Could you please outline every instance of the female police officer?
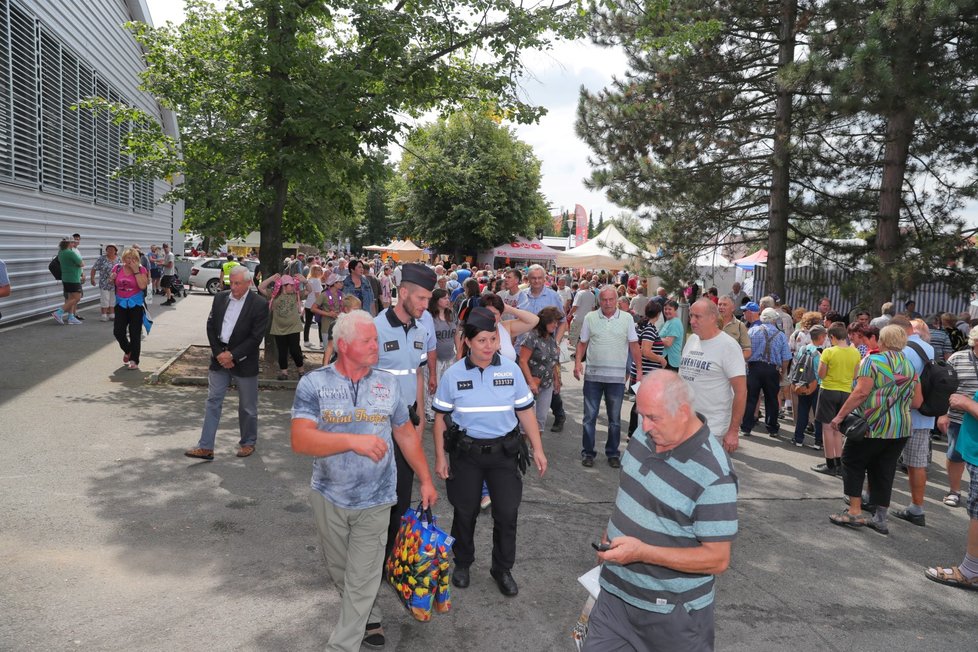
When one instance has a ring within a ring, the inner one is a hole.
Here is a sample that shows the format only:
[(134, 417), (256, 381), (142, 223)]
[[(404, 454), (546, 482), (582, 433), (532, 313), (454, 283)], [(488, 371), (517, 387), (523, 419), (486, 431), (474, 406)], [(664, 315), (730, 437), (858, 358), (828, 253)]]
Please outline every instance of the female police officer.
[[(464, 339), (469, 354), (451, 366), (441, 377), (433, 403), (436, 414), (434, 433), (437, 474), (445, 480), (448, 498), (454, 508), (453, 526), (455, 570), (451, 581), (458, 588), (469, 586), (469, 568), (474, 560), (474, 532), (479, 510), (482, 482), (486, 481), (492, 496), (493, 538), (491, 573), (503, 595), (516, 596), (518, 588), (511, 574), (515, 559), (517, 517), (522, 491), (522, 470), (527, 462), (527, 452), (517, 422), (522, 426), (534, 450), (533, 460), (541, 476), (548, 467), (533, 410), (533, 397), (518, 365), (498, 355), (498, 337), (494, 315), (482, 307), (471, 310), (464, 327)], [(453, 426), (446, 427), (446, 415), (452, 415)]]

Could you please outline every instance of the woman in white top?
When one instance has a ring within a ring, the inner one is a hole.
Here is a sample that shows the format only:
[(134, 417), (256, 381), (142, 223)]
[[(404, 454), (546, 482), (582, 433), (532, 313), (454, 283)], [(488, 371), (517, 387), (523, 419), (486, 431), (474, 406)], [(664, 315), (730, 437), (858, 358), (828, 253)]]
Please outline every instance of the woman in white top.
[[(314, 321), (315, 315), (311, 308), (315, 304), (318, 297), (323, 290), (322, 280), (323, 270), (321, 266), (315, 264), (310, 266), (308, 276), (306, 282), (306, 288), (307, 294), (303, 304), (304, 310), (304, 320), (303, 345), (308, 348), (310, 345), (310, 330)], [(319, 349), (323, 348), (322, 334), (320, 331), (320, 340)]]
[[(539, 317), (530, 311), (522, 310), (506, 304), (496, 294), (486, 293), (480, 296), (481, 305), (489, 310), (495, 315), (497, 330), (499, 337), (499, 354), (515, 362), (517, 358), (517, 354), (514, 344), (517, 338), (526, 333), (536, 326), (539, 321)], [(461, 341), (457, 341), (457, 356), (459, 360), (466, 354), (463, 350), (464, 346)], [(514, 319), (502, 320), (502, 315), (511, 315)], [(456, 336), (459, 340), (462, 328), (459, 328)]]

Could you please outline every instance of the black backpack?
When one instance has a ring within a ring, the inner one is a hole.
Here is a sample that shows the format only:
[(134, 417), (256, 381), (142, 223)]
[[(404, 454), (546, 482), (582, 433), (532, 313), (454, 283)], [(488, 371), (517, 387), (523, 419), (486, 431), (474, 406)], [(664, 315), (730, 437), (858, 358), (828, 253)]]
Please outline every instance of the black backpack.
[(947, 414), (949, 407), (949, 398), (957, 390), (959, 382), (955, 369), (943, 360), (936, 361), (929, 358), (918, 344), (914, 342), (908, 342), (908, 346), (912, 348), (923, 361), (923, 368), (919, 376), (924, 400), (923, 404), (917, 409), (921, 415), (935, 417)]
[(48, 268), (50, 272), (56, 280), (62, 280), (62, 270), (59, 258), (56, 254), (49, 264)]

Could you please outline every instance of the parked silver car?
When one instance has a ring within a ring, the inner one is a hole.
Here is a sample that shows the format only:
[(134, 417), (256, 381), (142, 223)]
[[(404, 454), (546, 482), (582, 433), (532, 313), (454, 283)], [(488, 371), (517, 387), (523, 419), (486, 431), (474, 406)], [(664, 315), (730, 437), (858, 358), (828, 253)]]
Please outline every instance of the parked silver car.
[[(196, 288), (206, 290), (209, 294), (214, 295), (223, 289), (222, 268), (227, 259), (223, 258), (210, 258), (200, 260), (195, 263), (190, 272), (189, 285), (191, 289)], [(253, 274), (259, 265), (259, 261), (251, 260), (244, 260), (243, 263)], [(256, 289), (253, 283), (252, 289)]]

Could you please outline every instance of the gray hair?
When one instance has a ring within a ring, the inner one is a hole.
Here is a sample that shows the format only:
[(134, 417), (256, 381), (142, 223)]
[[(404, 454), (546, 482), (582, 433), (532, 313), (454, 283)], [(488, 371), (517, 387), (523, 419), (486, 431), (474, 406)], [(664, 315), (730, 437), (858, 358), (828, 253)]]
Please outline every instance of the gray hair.
[(762, 309), (769, 308), (774, 308), (776, 305), (776, 303), (772, 296), (764, 296), (758, 301), (759, 305)]
[(684, 406), (688, 406), (693, 412), (693, 396), (692, 389), (678, 373), (660, 369), (651, 372), (645, 376), (643, 383), (651, 381), (661, 388), (660, 404), (667, 410), (670, 415), (674, 415)]
[(252, 272), (244, 265), (239, 264), (231, 268), (229, 272), (229, 277), (234, 276), (244, 276), (244, 280), (248, 281), (252, 280), (253, 276)]
[(762, 310), (760, 318), (763, 323), (776, 323), (780, 321), (780, 316), (777, 310), (772, 307), (769, 307)]
[(895, 315), (895, 308), (893, 302), (884, 302), (881, 307), (881, 313), (886, 315), (893, 316)]
[(346, 342), (352, 341), (357, 333), (364, 327), (369, 324), (373, 324), (373, 319), (367, 311), (363, 310), (354, 310), (348, 313), (341, 313), (336, 320), (333, 329), (333, 336), (335, 340), (342, 340)]
[(528, 268), (527, 275), (535, 271), (540, 271), (545, 273), (546, 275), (546, 271), (541, 265), (537, 264), (533, 264)]

